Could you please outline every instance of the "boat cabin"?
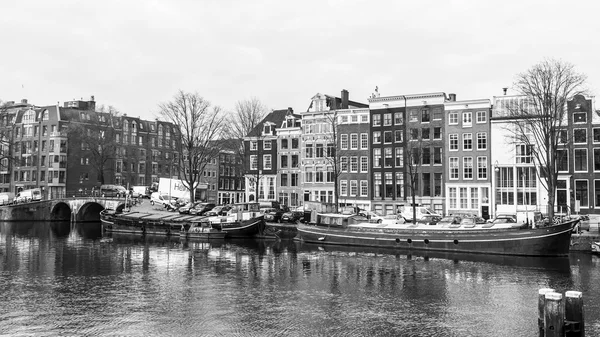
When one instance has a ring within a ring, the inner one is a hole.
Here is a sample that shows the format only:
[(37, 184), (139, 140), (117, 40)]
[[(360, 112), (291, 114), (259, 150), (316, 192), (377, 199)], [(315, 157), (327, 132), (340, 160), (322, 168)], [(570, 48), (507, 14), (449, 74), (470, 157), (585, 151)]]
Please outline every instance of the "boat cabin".
[(317, 214), (317, 225), (331, 226), (348, 227), (348, 225), (352, 225), (358, 223), (368, 222), (367, 218), (363, 216), (354, 214), (330, 214)]

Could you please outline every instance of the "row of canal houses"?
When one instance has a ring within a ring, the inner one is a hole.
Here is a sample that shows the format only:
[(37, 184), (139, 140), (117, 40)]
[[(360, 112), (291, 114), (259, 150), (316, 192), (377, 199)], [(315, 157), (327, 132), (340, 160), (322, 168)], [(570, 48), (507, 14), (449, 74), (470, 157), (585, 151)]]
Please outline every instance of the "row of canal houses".
[[(306, 112), (294, 112), (291, 108), (273, 111), (245, 138), (246, 200), (276, 200), (288, 206), (300, 206), (309, 201), (333, 203), (336, 176), (338, 184), (340, 206), (355, 206), (385, 214), (395, 214), (412, 204), (411, 190), (408, 183), (410, 169), (418, 168), (415, 202), (443, 214), (470, 212), (488, 219), (502, 212), (516, 214), (521, 219), (532, 218), (534, 211), (546, 212), (547, 194), (528, 146), (509, 141), (511, 122), (506, 108), (523, 100), (522, 96), (500, 95), (490, 99), (457, 100), (455, 95), (441, 92), (407, 95), (381, 96), (377, 91), (364, 103), (350, 101), (347, 89), (338, 97), (318, 93), (313, 96)], [(595, 110), (593, 97), (577, 95), (568, 104), (568, 119), (565, 130), (575, 141), (564, 145), (565, 156), (560, 169), (556, 209), (560, 212), (598, 213), (596, 209), (600, 203), (600, 116)], [(337, 150), (341, 172), (338, 176), (332, 162)]]

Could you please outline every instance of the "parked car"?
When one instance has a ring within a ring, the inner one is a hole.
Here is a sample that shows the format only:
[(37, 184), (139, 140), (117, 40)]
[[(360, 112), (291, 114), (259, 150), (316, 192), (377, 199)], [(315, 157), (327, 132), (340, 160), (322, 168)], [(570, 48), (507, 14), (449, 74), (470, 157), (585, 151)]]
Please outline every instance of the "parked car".
[(512, 214), (498, 214), (491, 222), (496, 224), (499, 223), (517, 223), (517, 219), (516, 215)]
[(282, 217), (284, 213), (282, 209), (276, 208), (266, 208), (262, 210), (264, 215), (264, 219), (265, 221), (276, 222), (282, 222)]
[(199, 202), (189, 202), (179, 208), (178, 211), (181, 214), (188, 214), (190, 213), (190, 209), (201, 203), (201, 202), (197, 201)]
[(189, 214), (192, 215), (205, 215), (206, 212), (213, 209), (216, 205), (213, 203), (199, 203), (189, 210)]
[(294, 210), (290, 210), (286, 212), (283, 213), (282, 217), (282, 221), (286, 222), (290, 222), (294, 223), (304, 218), (304, 210), (303, 208), (299, 210), (298, 209)]
[[(369, 222), (376, 223), (398, 223), (398, 219), (397, 216), (393, 215), (382, 215), (376, 211), (372, 211), (360, 210), (358, 214), (359, 215), (363, 216), (368, 219)], [(403, 223), (402, 221), (399, 223)]]
[(125, 197), (128, 193), (127, 189), (125, 187), (118, 185), (114, 185), (104, 184), (106, 185), (101, 185), (100, 190), (100, 195), (104, 197)]
[(433, 215), (424, 215), (421, 219), (417, 220), (417, 223), (425, 224), (430, 225), (436, 225), (442, 218), (441, 216)]
[[(442, 215), (436, 213), (432, 210), (426, 207), (420, 206), (419, 206), (415, 208), (416, 214), (416, 220), (420, 219), (425, 215), (433, 215), (440, 216)], [(413, 218), (413, 207), (407, 207), (402, 211), (401, 215), (405, 220), (407, 222), (412, 222)]]
[(210, 210), (204, 213), (205, 216), (223, 216), (228, 214), (228, 211), (232, 209), (232, 206), (226, 205), (224, 206), (217, 206)]
[(152, 206), (157, 205), (155, 204), (166, 206), (166, 204), (170, 203), (171, 204), (175, 204), (177, 198), (173, 197), (169, 198), (169, 195), (165, 194), (160, 194), (159, 192), (155, 192), (151, 194), (150, 202)]

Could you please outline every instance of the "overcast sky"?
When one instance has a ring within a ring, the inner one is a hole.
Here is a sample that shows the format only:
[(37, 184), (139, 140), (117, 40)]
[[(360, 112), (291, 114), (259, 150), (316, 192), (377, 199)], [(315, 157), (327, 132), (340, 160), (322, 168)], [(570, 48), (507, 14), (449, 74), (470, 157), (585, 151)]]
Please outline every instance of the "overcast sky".
[(600, 37), (600, 1), (382, 1), (254, 1), (214, 0), (127, 1), (5, 0), (0, 2), (0, 34), (2, 38), (0, 99), (5, 101), (27, 99), (35, 105), (49, 105), (94, 95), (98, 104), (112, 105), (128, 115), (151, 119), (157, 117), (157, 104), (171, 99), (178, 89), (197, 92), (214, 104), (231, 111), (237, 100), (257, 97), (272, 109), (292, 108), (296, 111), (306, 111), (314, 94), (318, 92), (338, 96), (343, 88), (349, 91), (351, 100), (367, 103), (367, 99), (377, 85), (382, 96), (434, 92), (456, 93), (458, 99), (492, 98), (512, 83), (516, 74), (549, 57), (571, 62), (588, 77), (588, 87), (592, 96), (600, 93), (599, 41)]

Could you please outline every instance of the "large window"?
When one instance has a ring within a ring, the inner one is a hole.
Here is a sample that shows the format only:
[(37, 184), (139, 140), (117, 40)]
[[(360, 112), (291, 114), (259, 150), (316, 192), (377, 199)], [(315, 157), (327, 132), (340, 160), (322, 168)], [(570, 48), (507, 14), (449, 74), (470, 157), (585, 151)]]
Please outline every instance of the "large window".
[(384, 131), (384, 143), (388, 144), (393, 142), (392, 131)]
[(459, 161), (458, 163), (459, 158), (457, 157), (450, 157), (449, 160), (449, 177), (451, 180), (455, 180), (459, 179)]
[(463, 157), (463, 179), (473, 179), (473, 158), (471, 157)]
[(341, 172), (348, 172), (348, 158), (346, 157), (341, 157), (340, 160), (340, 166)]
[(397, 125), (403, 125), (403, 114), (401, 112), (397, 112), (395, 113), (394, 114), (394, 124)]
[(395, 166), (398, 167), (403, 167), (403, 161), (404, 163), (403, 154), (403, 148), (401, 147), (396, 147), (395, 150)]
[(587, 143), (587, 129), (574, 129), (573, 132), (574, 139), (574, 143), (579, 144), (583, 144)]
[(478, 111), (477, 114), (477, 123), (485, 123), (487, 120), (487, 112), (485, 111)]
[(391, 172), (385, 172), (385, 197), (388, 198), (393, 198), (394, 196), (393, 174), (392, 172)]
[(348, 192), (348, 181), (346, 180), (340, 180), (340, 195), (345, 196), (347, 196)]
[(433, 163), (434, 165), (438, 165), (442, 164), (442, 148), (440, 147), (434, 147), (433, 150)]
[(431, 151), (429, 147), (423, 147), (422, 150), (422, 164), (425, 165), (430, 165), (431, 163), (431, 155), (430, 151)]
[(270, 170), (272, 168), (271, 163), (271, 156), (270, 154), (268, 155), (264, 155), (263, 158), (263, 169), (268, 170)]
[(382, 156), (381, 152), (381, 148), (374, 148), (373, 151), (373, 161), (374, 159), (373, 166), (376, 167), (381, 167), (381, 156)]
[(381, 126), (381, 114), (373, 114), (372, 117), (372, 125), (375, 126)]
[(520, 145), (516, 145), (516, 163), (519, 164), (528, 163), (532, 163), (532, 145), (522, 144), (518, 144)]
[[(250, 155), (250, 169), (252, 170), (256, 170), (258, 167), (258, 162), (257, 160), (258, 156), (256, 155)], [(142, 172), (141, 168), (140, 171), (141, 172)]]
[(362, 133), (360, 137), (361, 137), (361, 149), (368, 149), (368, 134), (366, 133)]
[(379, 198), (383, 197), (382, 196), (382, 177), (380, 172), (376, 172), (374, 175), (374, 197)]
[(368, 181), (366, 180), (361, 180), (360, 183), (360, 195), (361, 197), (365, 197), (368, 196)]
[(368, 172), (368, 157), (364, 156), (360, 158), (360, 160), (361, 172), (364, 173)]
[(355, 150), (358, 149), (358, 134), (351, 134), (351, 140), (350, 145), (351, 149)]
[(350, 183), (350, 196), (357, 196), (358, 192), (358, 181), (356, 180), (351, 180)]
[(340, 135), (341, 142), (340, 140), (341, 145), (341, 149), (343, 150), (347, 150), (348, 148), (348, 135), (346, 134), (345, 134)]
[(480, 132), (478, 133), (477, 134), (477, 150), (486, 150), (487, 148), (487, 134), (484, 132)]
[(574, 168), (576, 172), (583, 172), (587, 171), (587, 149), (575, 149), (574, 152)]
[(449, 134), (449, 150), (452, 151), (457, 151), (458, 149), (458, 134)]
[(421, 120), (422, 123), (426, 123), (430, 122), (430, 113), (429, 109), (422, 109)]
[(575, 198), (580, 201), (580, 206), (583, 207), (589, 207), (588, 190), (588, 181), (586, 180), (575, 180)]
[(388, 126), (392, 125), (392, 114), (390, 113), (385, 113), (384, 116), (384, 126)]
[(487, 179), (487, 157), (477, 157), (478, 173), (477, 179)]
[(448, 191), (449, 191), (449, 208), (452, 209), (456, 209), (457, 207), (457, 188), (453, 187), (450, 187)]
[(358, 172), (358, 157), (354, 156), (353, 155), (350, 159), (350, 171), (354, 173)]
[(472, 125), (472, 113), (470, 112), (463, 112), (462, 115), (462, 123), (463, 127), (471, 127)]
[(418, 122), (418, 110), (412, 109), (409, 112), (409, 121), (412, 122)]
[(431, 174), (429, 173), (424, 173), (422, 174), (423, 188), (422, 195), (425, 196), (431, 196)]
[(594, 161), (594, 171), (600, 171), (600, 148), (595, 148), (593, 149)]
[(472, 134), (470, 133), (464, 133), (463, 136), (463, 150), (468, 151), (472, 150), (473, 149)]
[(395, 142), (402, 142), (403, 140), (403, 131), (401, 130), (395, 130), (394, 132)]
[(392, 148), (390, 147), (386, 147), (384, 150), (385, 159), (384, 162), (385, 167), (392, 167), (394, 162), (392, 154)]
[(396, 198), (399, 199), (400, 199), (404, 197), (404, 180), (403, 173), (401, 172), (397, 172), (395, 173), (396, 183)]
[(374, 144), (378, 144), (381, 143), (381, 132), (379, 131), (374, 131), (373, 134), (373, 142)]
[(568, 172), (569, 170), (569, 157), (568, 150), (564, 149), (557, 150), (556, 157), (557, 168), (559, 172)]

